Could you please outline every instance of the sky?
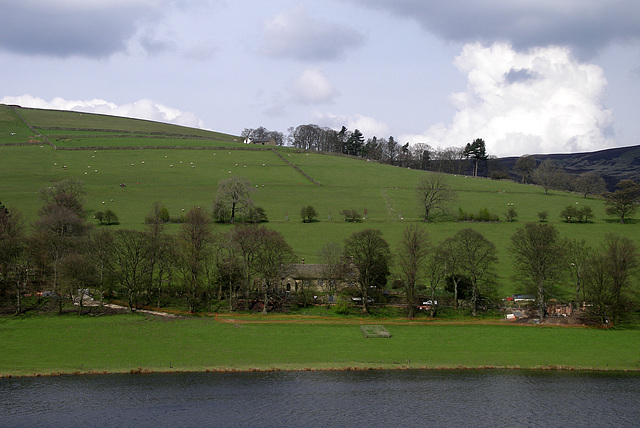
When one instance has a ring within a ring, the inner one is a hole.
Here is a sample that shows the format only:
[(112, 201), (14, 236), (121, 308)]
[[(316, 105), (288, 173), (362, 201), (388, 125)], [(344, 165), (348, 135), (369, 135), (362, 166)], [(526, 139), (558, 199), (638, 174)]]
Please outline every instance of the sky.
[(307, 124), (360, 130), (366, 138), (393, 136), (399, 143), (424, 143), (436, 148), (459, 147), (482, 137), (491, 156), (518, 156), (529, 154), (581, 152), (640, 144), (640, 8), (635, 0), (226, 0), (0, 0), (0, 103), (34, 107), (83, 111), (149, 119), (208, 129), (239, 135), (244, 128), (264, 127), (287, 134), (290, 127)]

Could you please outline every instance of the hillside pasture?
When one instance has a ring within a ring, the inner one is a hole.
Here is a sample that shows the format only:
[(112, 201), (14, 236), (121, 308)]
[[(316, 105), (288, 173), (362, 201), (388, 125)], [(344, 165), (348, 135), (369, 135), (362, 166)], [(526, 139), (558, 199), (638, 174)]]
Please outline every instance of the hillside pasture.
[[(234, 176), (246, 177), (252, 184), (252, 197), (256, 205), (264, 208), (269, 220), (269, 227), (282, 232), (297, 254), (310, 263), (319, 262), (318, 251), (327, 242), (342, 243), (351, 233), (367, 228), (378, 228), (395, 250), (408, 223), (418, 224), (430, 233), (432, 243), (438, 243), (461, 229), (471, 227), (481, 232), (496, 245), (499, 258), (499, 290), (503, 295), (523, 291), (523, 285), (513, 282), (513, 261), (509, 252), (510, 239), (516, 229), (526, 222), (537, 222), (539, 211), (549, 211), (548, 222), (557, 227), (562, 236), (585, 240), (591, 246), (599, 245), (607, 233), (616, 233), (640, 241), (638, 221), (620, 226), (615, 218), (606, 215), (603, 200), (567, 192), (551, 191), (546, 196), (539, 186), (471, 177), (448, 175), (446, 180), (457, 193), (457, 200), (449, 205), (444, 213), (436, 212), (433, 222), (422, 223), (423, 212), (417, 201), (415, 187), (421, 176), (430, 173), (339, 156), (300, 152), (291, 148), (249, 147), (232, 141), (235, 137), (229, 136), (228, 147), (197, 150), (204, 140), (201, 135), (191, 139), (167, 136), (166, 142), (185, 143), (180, 149), (142, 149), (132, 142), (159, 141), (164, 139), (144, 133), (179, 132), (199, 134), (200, 130), (180, 130), (171, 125), (98, 115), (21, 109), (21, 113), (36, 127), (82, 127), (69, 144), (102, 144), (102, 148), (74, 150), (54, 150), (48, 145), (0, 146), (0, 201), (12, 209), (20, 210), (29, 222), (35, 220), (40, 203), (37, 190), (67, 178), (83, 180), (87, 191), (85, 205), (90, 222), (95, 211), (109, 208), (119, 216), (120, 224), (111, 228), (144, 229), (144, 218), (155, 201), (163, 202), (172, 217), (178, 217), (193, 207), (211, 208), (219, 181)], [(0, 109), (0, 142), (13, 139), (4, 131), (15, 128), (23, 140), (30, 137), (30, 131), (10, 108)], [(561, 221), (559, 215), (564, 206), (588, 204), (596, 218), (589, 224), (568, 224)], [(459, 209), (473, 214), (484, 208), (501, 218), (497, 223), (455, 222)], [(319, 214), (316, 222), (302, 223), (299, 213), (301, 206), (312, 205)], [(344, 222), (340, 212), (345, 209), (356, 210), (363, 218), (357, 223)], [(511, 203), (519, 215), (514, 222), (505, 222), (505, 213)], [(105, 137), (104, 129), (127, 130), (123, 137)], [(132, 150), (108, 149), (119, 142), (130, 142)], [(231, 226), (215, 225), (216, 233), (224, 233)], [(175, 233), (179, 226), (171, 223), (167, 229)], [(50, 138), (72, 134), (58, 134), (52, 131)], [(571, 295), (570, 283), (566, 285), (566, 295)], [(311, 180), (299, 172), (294, 166), (303, 171)]]

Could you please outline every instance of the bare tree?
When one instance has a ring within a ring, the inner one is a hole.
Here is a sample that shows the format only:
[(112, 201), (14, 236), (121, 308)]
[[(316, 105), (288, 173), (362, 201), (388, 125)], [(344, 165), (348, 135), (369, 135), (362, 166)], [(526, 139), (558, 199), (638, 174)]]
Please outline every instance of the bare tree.
[(178, 234), (177, 239), (179, 260), (178, 264), (184, 292), (190, 312), (194, 312), (200, 300), (200, 296), (205, 288), (205, 284), (207, 265), (211, 263), (212, 253), (211, 245), (213, 238), (209, 216), (204, 209), (198, 208), (192, 208), (187, 214)]
[(114, 260), (116, 268), (116, 274), (120, 285), (120, 289), (125, 293), (129, 311), (131, 312), (138, 299), (140, 294), (148, 283), (148, 278), (150, 274), (150, 267), (148, 260), (150, 248), (148, 239), (148, 235), (143, 232), (125, 229), (121, 229), (114, 233)]
[(549, 188), (553, 188), (557, 185), (559, 177), (559, 173), (562, 171), (560, 167), (555, 164), (552, 160), (546, 158), (539, 166), (533, 170), (532, 177), (534, 182), (542, 186), (545, 192), (547, 196)]
[(84, 252), (71, 252), (63, 261), (61, 266), (62, 282), (65, 286), (66, 290), (72, 302), (78, 306), (78, 315), (81, 315), (83, 311), (84, 300), (87, 289), (96, 285), (96, 266), (91, 259), (91, 255)]
[(370, 289), (385, 286), (387, 278), (389, 274), (389, 266), (391, 259), (391, 254), (388, 242), (384, 239), (380, 230), (374, 229), (365, 229), (358, 232), (354, 232), (350, 237), (345, 240), (344, 251), (345, 257), (352, 257), (357, 271), (359, 294), (362, 300), (362, 314), (368, 314), (368, 303)]
[(405, 295), (409, 318), (413, 318), (414, 314), (417, 294), (418, 282), (425, 277), (428, 257), (430, 248), (430, 241), (428, 233), (414, 224), (404, 229), (398, 250), (398, 265), (402, 274), (405, 291)]
[(11, 212), (0, 203), (0, 287), (4, 284), (13, 283), (16, 297), (15, 305), (17, 314), (22, 313), (22, 295), (28, 279), (30, 261), (30, 257), (25, 257), (24, 252), (27, 247), (26, 238), (24, 234), (24, 223), (20, 214), (16, 212)]
[(286, 241), (283, 235), (279, 232), (262, 227), (257, 228), (260, 244), (258, 248), (255, 267), (257, 274), (262, 276), (264, 287), (263, 291), (264, 293), (263, 314), (267, 314), (267, 308), (270, 293), (277, 293), (279, 283), (282, 279), (288, 267), (296, 258), (292, 248)]
[(455, 191), (448, 186), (445, 175), (437, 173), (430, 173), (424, 175), (419, 181), (416, 190), (417, 196), (421, 206), (425, 211), (424, 220), (425, 222), (429, 221), (429, 217), (432, 211), (439, 208), (442, 209), (450, 202), (454, 201), (456, 197)]
[(566, 266), (575, 283), (576, 298), (576, 302), (584, 301), (585, 295), (583, 286), (585, 271), (591, 257), (592, 253), (591, 247), (587, 246), (585, 240), (568, 239), (562, 244), (566, 251)]
[(220, 222), (231, 223), (235, 223), (237, 215), (248, 216), (251, 210), (255, 206), (249, 196), (252, 190), (250, 182), (246, 178), (235, 176), (218, 181), (218, 190), (213, 207), (213, 215), (216, 220)]
[(559, 233), (553, 225), (541, 223), (528, 223), (523, 227), (518, 229), (511, 238), (511, 251), (515, 260), (517, 275), (527, 282), (535, 291), (537, 295), (536, 301), (541, 319), (545, 317), (545, 302), (552, 285), (561, 277), (564, 259), (562, 246), (559, 237)]
[(589, 171), (582, 174), (576, 179), (575, 184), (576, 190), (582, 194), (583, 194), (584, 198), (591, 194), (594, 195), (600, 194), (605, 191), (606, 187), (605, 181), (600, 175), (593, 171)]
[[(323, 263), (323, 275), (326, 282), (327, 280), (327, 288), (331, 296), (333, 296), (337, 290), (337, 281), (343, 277), (344, 265), (342, 255), (343, 251), (342, 246), (334, 242), (324, 243), (319, 252), (319, 256)], [(327, 302), (328, 306), (330, 306), (330, 300), (328, 297)]]

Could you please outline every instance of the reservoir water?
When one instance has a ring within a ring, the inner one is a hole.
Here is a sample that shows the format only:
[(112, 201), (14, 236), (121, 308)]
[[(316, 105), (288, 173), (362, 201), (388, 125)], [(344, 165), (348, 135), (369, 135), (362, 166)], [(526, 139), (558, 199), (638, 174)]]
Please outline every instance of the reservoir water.
[(109, 427), (152, 426), (157, 427), (171, 426), (256, 427), (467, 427), (527, 427), (532, 426), (597, 427), (611, 426), (640, 427), (640, 374), (618, 374), (487, 370), (483, 371), (391, 371), (323, 372), (215, 373), (68, 376), (0, 379), (0, 427), (94, 426)]

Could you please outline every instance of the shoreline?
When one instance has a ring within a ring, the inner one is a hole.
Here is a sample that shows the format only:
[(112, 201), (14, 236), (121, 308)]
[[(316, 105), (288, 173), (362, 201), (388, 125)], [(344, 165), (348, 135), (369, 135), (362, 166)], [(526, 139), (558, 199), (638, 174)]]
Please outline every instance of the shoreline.
[(321, 367), (283, 368), (279, 367), (263, 368), (254, 367), (238, 368), (210, 368), (199, 370), (180, 369), (164, 370), (149, 369), (140, 367), (133, 369), (119, 371), (97, 370), (83, 371), (79, 370), (73, 371), (55, 371), (47, 373), (38, 372), (26, 374), (16, 374), (10, 373), (0, 374), (0, 379), (46, 377), (69, 376), (123, 375), (181, 374), (201, 373), (214, 374), (243, 373), (297, 372), (345, 372), (376, 371), (474, 371), (505, 371), (560, 372), (601, 373), (618, 374), (629, 374), (640, 373), (640, 368), (622, 369), (615, 369), (596, 367), (579, 367), (555, 365), (550, 365), (530, 367), (510, 366), (493, 366), (489, 365), (477, 366), (408, 366), (404, 365), (399, 367), (369, 366)]

